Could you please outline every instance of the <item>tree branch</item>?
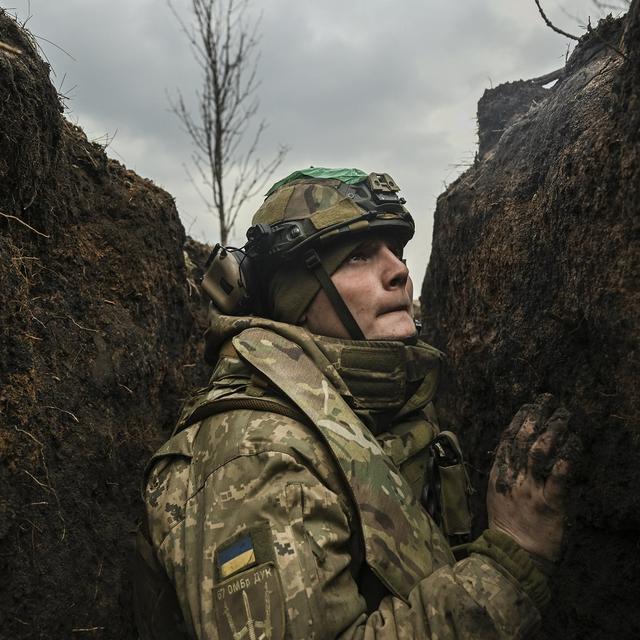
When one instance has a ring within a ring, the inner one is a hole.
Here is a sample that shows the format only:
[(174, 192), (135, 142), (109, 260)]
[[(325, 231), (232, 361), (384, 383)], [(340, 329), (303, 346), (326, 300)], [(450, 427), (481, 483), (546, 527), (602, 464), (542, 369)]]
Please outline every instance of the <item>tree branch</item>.
[(610, 10), (615, 11), (624, 11), (628, 9), (630, 4), (630, 0), (626, 2), (622, 5), (615, 5), (603, 2), (599, 0), (592, 0), (593, 3), (599, 10), (604, 11)]
[(544, 12), (540, 4), (540, 0), (534, 0), (535, 3), (544, 21), (553, 31), (566, 37), (575, 40), (579, 42), (580, 38), (564, 31), (555, 26), (548, 18)]
[(210, 199), (198, 188), (192, 174), (187, 172), (188, 177), (209, 209), (216, 213), (219, 222), (221, 243), (225, 244), (243, 205), (263, 187), (281, 163), (288, 149), (282, 146), (270, 162), (262, 164), (257, 156), (259, 143), (266, 124), (259, 122), (248, 143), (247, 137), (253, 128), (253, 121), (259, 110), (259, 101), (256, 94), (260, 83), (257, 76), (259, 32), (259, 19), (248, 25), (245, 18), (251, 0), (191, 0), (191, 8), (194, 19), (194, 27), (188, 25), (168, 0), (169, 5), (203, 72), (201, 90), (196, 93), (196, 108), (189, 110), (179, 90), (175, 100), (169, 99), (171, 110), (178, 118), (194, 146), (193, 162), (198, 175), (210, 193)]

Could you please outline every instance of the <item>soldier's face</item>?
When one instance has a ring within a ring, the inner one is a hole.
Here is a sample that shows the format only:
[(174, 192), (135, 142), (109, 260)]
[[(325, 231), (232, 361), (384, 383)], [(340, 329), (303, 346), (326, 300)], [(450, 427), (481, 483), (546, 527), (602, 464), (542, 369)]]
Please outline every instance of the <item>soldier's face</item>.
[[(397, 340), (414, 336), (416, 331), (413, 319), (413, 286), (408, 269), (402, 259), (402, 246), (389, 239), (374, 238), (359, 245), (334, 273), (331, 278), (365, 336), (369, 340)], [(306, 327), (314, 333), (331, 337), (344, 338), (350, 337), (336, 313), (325, 292), (321, 289), (308, 307), (303, 320)]]

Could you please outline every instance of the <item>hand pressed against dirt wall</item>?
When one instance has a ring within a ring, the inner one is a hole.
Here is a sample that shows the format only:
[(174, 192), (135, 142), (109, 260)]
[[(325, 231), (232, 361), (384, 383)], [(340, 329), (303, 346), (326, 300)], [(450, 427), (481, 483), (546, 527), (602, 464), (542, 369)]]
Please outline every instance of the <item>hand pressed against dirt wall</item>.
[(439, 198), (436, 212), (432, 255), (421, 296), (426, 336), (449, 355), (449, 374), (441, 390), (438, 408), (443, 420), (459, 430), (478, 486), (478, 526), (483, 525), (484, 489), (499, 435), (521, 405), (541, 393), (552, 392), (575, 414), (571, 425), (585, 444), (571, 493), (564, 558), (555, 576), (553, 602), (544, 622), (546, 638), (640, 638), (640, 611), (636, 605), (640, 586), (640, 495), (640, 402), (638, 398), (640, 318), (638, 223), (640, 195), (640, 2), (634, 0), (627, 18), (603, 21), (595, 31), (586, 35), (570, 58), (559, 81), (550, 90), (519, 82), (488, 91), (479, 105), (479, 121), (493, 130), (480, 132), (481, 152), (476, 163)]

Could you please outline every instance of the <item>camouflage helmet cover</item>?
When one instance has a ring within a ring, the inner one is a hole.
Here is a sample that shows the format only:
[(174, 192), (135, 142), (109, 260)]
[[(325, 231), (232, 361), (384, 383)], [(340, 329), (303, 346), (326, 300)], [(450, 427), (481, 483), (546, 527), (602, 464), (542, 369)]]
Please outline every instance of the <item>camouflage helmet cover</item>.
[(337, 169), (312, 168), (296, 171), (274, 185), (267, 194), (266, 200), (253, 216), (252, 225), (248, 232), (249, 245), (258, 248), (265, 227), (274, 230), (281, 229), (281, 237), (271, 236), (258, 253), (262, 258), (269, 256), (277, 262), (285, 261), (297, 255), (302, 248), (311, 244), (318, 246), (345, 239), (347, 235), (358, 235), (375, 230), (396, 232), (405, 244), (414, 234), (414, 221), (404, 206), (404, 199), (397, 196), (399, 188), (388, 174), (368, 174), (358, 169)]
[(254, 215), (251, 229), (247, 232), (251, 258), (267, 263), (267, 268), (262, 270), (262, 277), (266, 279), (269, 314), (273, 319), (296, 324), (321, 286), (305, 262), (310, 251), (316, 251), (324, 270), (330, 276), (348, 256), (370, 233), (377, 232), (396, 235), (404, 245), (414, 234), (413, 218), (404, 207), (404, 200), (398, 197), (399, 188), (388, 174), (368, 174), (358, 169), (337, 169), (311, 168), (294, 172), (274, 185), (267, 194), (266, 200)]

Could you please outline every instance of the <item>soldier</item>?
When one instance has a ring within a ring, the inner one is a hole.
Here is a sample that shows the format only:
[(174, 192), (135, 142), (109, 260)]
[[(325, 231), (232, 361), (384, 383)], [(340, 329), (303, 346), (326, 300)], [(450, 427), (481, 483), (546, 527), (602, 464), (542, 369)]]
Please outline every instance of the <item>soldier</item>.
[(137, 617), (142, 638), (254, 639), (261, 638), (525, 638), (534, 632), (549, 596), (545, 574), (559, 554), (563, 522), (562, 497), (568, 463), (551, 455), (564, 437), (567, 416), (548, 395), (521, 410), (504, 435), (490, 479), (488, 497), (490, 528), (471, 544), (463, 544), (470, 530), (466, 478), (455, 436), (439, 432), (433, 404), (442, 354), (418, 338), (412, 315), (412, 285), (401, 251), (414, 232), (414, 223), (388, 174), (367, 174), (357, 169), (309, 169), (295, 172), (272, 187), (254, 217), (244, 249), (215, 248), (203, 284), (214, 302), (206, 338), (206, 358), (215, 366), (210, 383), (187, 402), (171, 439), (154, 455), (146, 471), (144, 486), (148, 532), (141, 538)]

